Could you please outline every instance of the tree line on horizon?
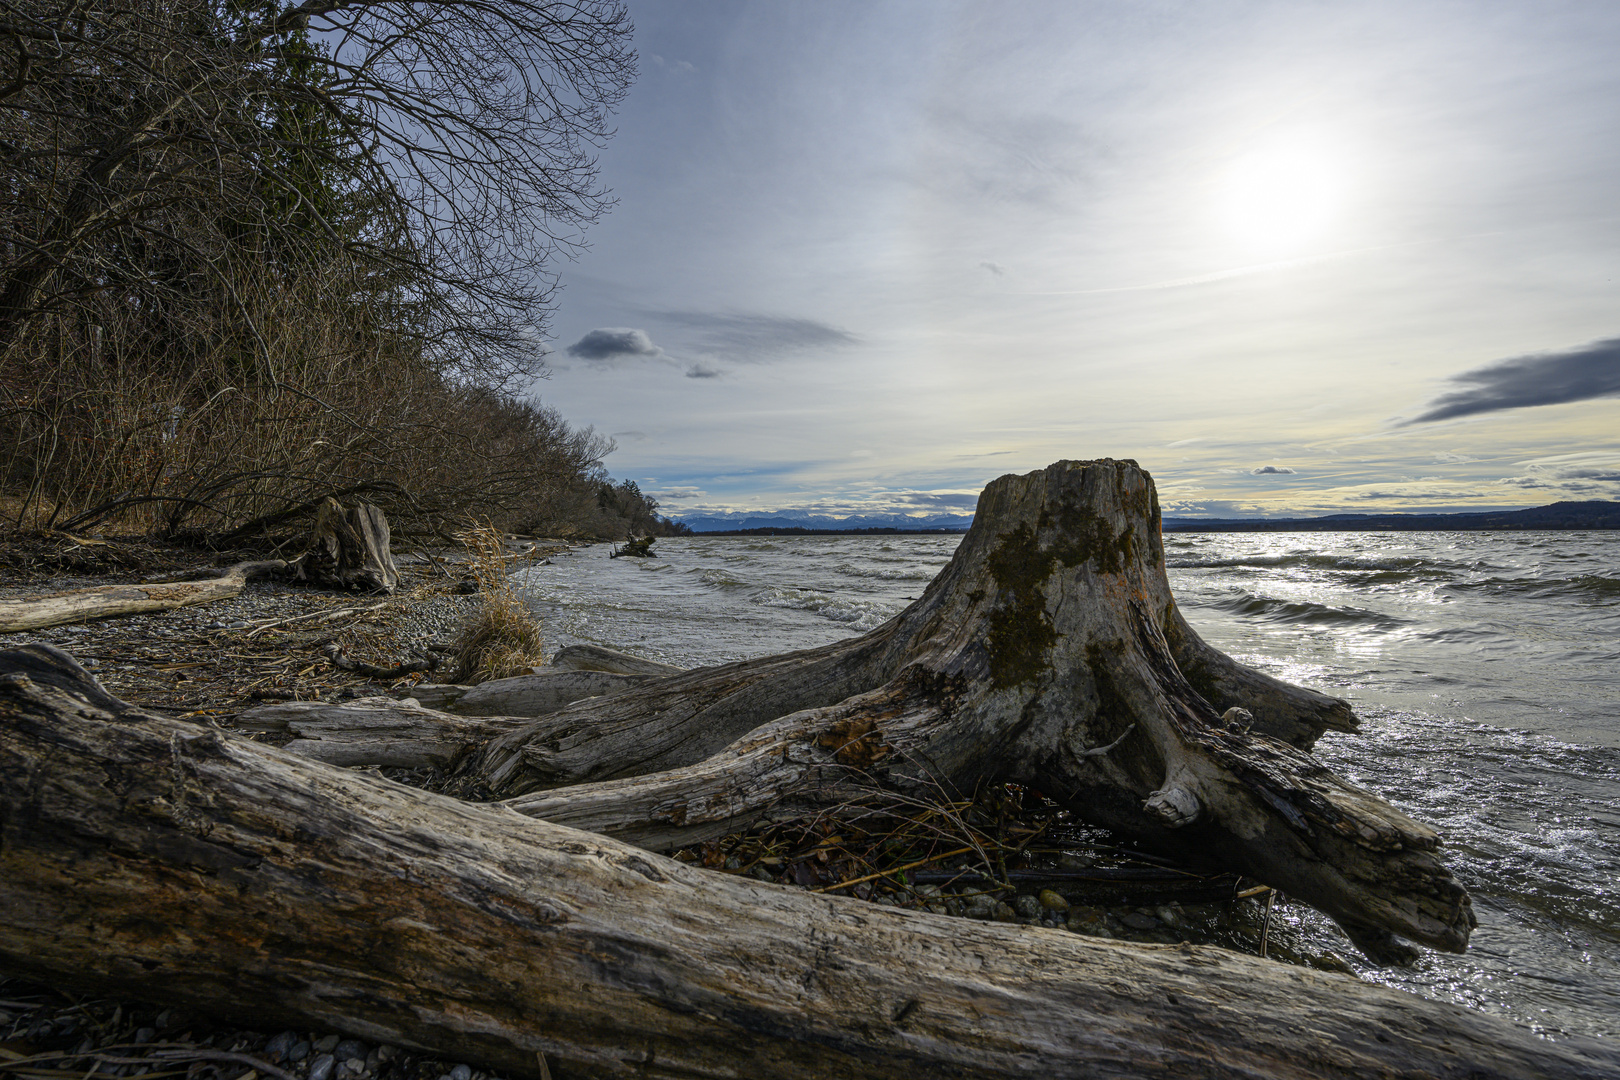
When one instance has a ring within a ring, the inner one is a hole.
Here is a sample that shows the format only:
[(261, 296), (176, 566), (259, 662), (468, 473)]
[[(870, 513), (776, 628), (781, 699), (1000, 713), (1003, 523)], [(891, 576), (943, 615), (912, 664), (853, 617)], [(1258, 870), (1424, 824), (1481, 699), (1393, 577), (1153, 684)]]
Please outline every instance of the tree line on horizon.
[(555, 261), (580, 249), (582, 231), (610, 206), (595, 160), (636, 71), (628, 17), (618, 0), (305, 0), (128, 0), (0, 0), (0, 497), (0, 514), (10, 526), (145, 529), (175, 538), (236, 539), (295, 521), (328, 494), (380, 504), (400, 530), (442, 533), (473, 517), (510, 531), (616, 537), (659, 521), (656, 502), (611, 481), (602, 462), (615, 444), (524, 393), (543, 372), (545, 320), (556, 291)]

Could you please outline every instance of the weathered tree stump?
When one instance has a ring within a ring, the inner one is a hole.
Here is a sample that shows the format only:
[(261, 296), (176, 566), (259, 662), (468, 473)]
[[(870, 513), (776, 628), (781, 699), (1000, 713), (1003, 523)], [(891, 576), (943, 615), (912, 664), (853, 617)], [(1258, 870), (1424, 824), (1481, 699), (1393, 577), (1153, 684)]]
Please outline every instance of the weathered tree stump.
[(297, 578), (322, 586), (391, 594), (398, 587), (398, 569), (391, 552), (390, 531), (383, 510), (364, 502), (346, 511), (334, 498), (327, 497), (318, 505), (307, 551), (292, 563)]
[[(1029, 784), (1089, 820), (1211, 869), (1240, 871), (1327, 912), (1373, 959), (1389, 963), (1411, 955), (1391, 934), (1441, 949), (1461, 951), (1475, 922), (1466, 892), (1439, 861), (1437, 834), (1372, 795), (1343, 782), (1305, 752), (1325, 729), (1354, 730), (1357, 721), (1346, 702), (1281, 682), (1244, 667), (1205, 644), (1180, 617), (1165, 575), (1158, 506), (1151, 479), (1131, 461), (1062, 462), (1030, 475), (1002, 477), (984, 490), (972, 528), (947, 566), (908, 610), (867, 635), (825, 647), (669, 676), (609, 698), (578, 703), (492, 741), (462, 764), (459, 791), (509, 798), (524, 812), (657, 848), (722, 834), (771, 806), (808, 806), (847, 796), (851, 778), (903, 788), (943, 782), (968, 792), (985, 781)], [(1222, 720), (1233, 707), (1252, 713), (1252, 727)]]
[[(0, 654), (0, 966), (91, 991), (173, 1002), (250, 1024), (320, 1026), (464, 1060), (520, 1078), (738, 1076), (772, 1078), (1010, 1077), (1437, 1078), (1569, 1080), (1620, 1075), (1620, 1050), (1592, 1039), (1550, 1043), (1502, 1020), (1357, 981), (1205, 947), (1127, 945), (1049, 930), (912, 913), (699, 870), (612, 840), (336, 768), (211, 729), (142, 713), (112, 698), (58, 649), (42, 646)], [(922, 675), (918, 708), (939, 708)]]

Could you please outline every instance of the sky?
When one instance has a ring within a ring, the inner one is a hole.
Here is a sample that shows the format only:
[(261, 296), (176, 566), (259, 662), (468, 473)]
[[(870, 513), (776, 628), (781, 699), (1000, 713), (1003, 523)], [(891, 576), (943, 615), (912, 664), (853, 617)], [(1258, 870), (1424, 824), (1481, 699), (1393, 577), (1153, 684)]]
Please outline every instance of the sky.
[(969, 511), (984, 483), (1066, 458), (1134, 458), (1154, 476), (1165, 513), (1199, 516), (1471, 511), (1620, 496), (1620, 3), (1547, 1), (1073, 0), (1062, 2), (630, 0), (641, 72), (599, 160), (618, 206), (586, 235), (591, 249), (563, 266), (541, 399), (618, 442), (607, 469), (656, 495), (667, 513), (801, 510), (828, 514)]

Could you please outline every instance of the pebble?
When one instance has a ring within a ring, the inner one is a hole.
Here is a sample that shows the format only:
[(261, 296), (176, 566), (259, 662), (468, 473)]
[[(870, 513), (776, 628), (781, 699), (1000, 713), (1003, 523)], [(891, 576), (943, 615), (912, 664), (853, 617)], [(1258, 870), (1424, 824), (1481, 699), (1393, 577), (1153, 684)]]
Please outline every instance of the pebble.
[(330, 1053), (321, 1053), (312, 1061), (308, 1075), (308, 1080), (330, 1080), (334, 1069), (335, 1059)]
[(996, 912), (997, 902), (993, 897), (984, 894), (967, 898), (963, 903), (963, 913), (966, 917), (985, 920), (993, 919)]
[(999, 922), (1011, 922), (1016, 920), (1017, 914), (1013, 908), (1004, 902), (998, 902), (995, 907), (992, 919)]
[(292, 1046), (287, 1055), (287, 1060), (293, 1062), (300, 1062), (307, 1058), (311, 1052), (312, 1048), (311, 1043), (306, 1040), (299, 1040)]
[(1159, 919), (1145, 912), (1133, 911), (1119, 916), (1120, 922), (1130, 928), (1144, 931), (1154, 929), (1162, 925)]
[(325, 1054), (332, 1052), (336, 1047), (341, 1039), (338, 1035), (332, 1034), (324, 1037), (314, 1042), (313, 1047), (318, 1053)]
[(298, 1041), (297, 1035), (291, 1031), (283, 1031), (270, 1039), (266, 1044), (263, 1051), (272, 1063), (277, 1063), (284, 1058), (288, 1057), (291, 1049)]
[(156, 1029), (152, 1027), (141, 1027), (135, 1033), (133, 1037), (133, 1042), (137, 1044), (144, 1044), (152, 1041), (156, 1034)]
[(1070, 905), (1067, 899), (1053, 889), (1043, 889), (1038, 894), (1037, 899), (1044, 908), (1056, 912), (1065, 912), (1069, 910)]
[(357, 1040), (342, 1040), (332, 1050), (333, 1056), (340, 1062), (347, 1062), (351, 1060), (358, 1060), (363, 1063), (368, 1051), (366, 1044)]
[(458, 1064), (452, 1068), (449, 1074), (450, 1080), (471, 1080), (472, 1071), (469, 1065), (463, 1064)]
[(1034, 896), (1026, 894), (1021, 894), (1014, 899), (1013, 908), (1018, 917), (1031, 919), (1039, 917), (1043, 911), (1041, 901)]

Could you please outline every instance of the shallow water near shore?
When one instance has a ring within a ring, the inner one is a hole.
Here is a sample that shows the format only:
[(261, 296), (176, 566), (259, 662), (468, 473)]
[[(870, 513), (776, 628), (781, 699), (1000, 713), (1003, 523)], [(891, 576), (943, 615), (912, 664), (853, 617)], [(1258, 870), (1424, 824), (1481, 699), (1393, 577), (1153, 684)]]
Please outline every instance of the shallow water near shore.
[[(1185, 616), (1212, 645), (1272, 675), (1351, 699), (1364, 724), (1358, 734), (1324, 736), (1316, 751), (1336, 771), (1442, 830), (1448, 863), (1470, 889), (1480, 924), (1466, 955), (1428, 954), (1411, 969), (1368, 969), (1326, 918), (1295, 904), (1280, 906), (1272, 932), (1302, 952), (1337, 952), (1371, 980), (1506, 1016), (1548, 1034), (1620, 1035), (1620, 533), (1470, 533), (1171, 534), (1164, 538), (1170, 581)], [(658, 559), (610, 559), (607, 545), (583, 549), (521, 575), (532, 605), (544, 620), (549, 649), (577, 642), (598, 643), (693, 667), (818, 645), (873, 628), (905, 608), (949, 559), (959, 535), (670, 538), (657, 542)]]

